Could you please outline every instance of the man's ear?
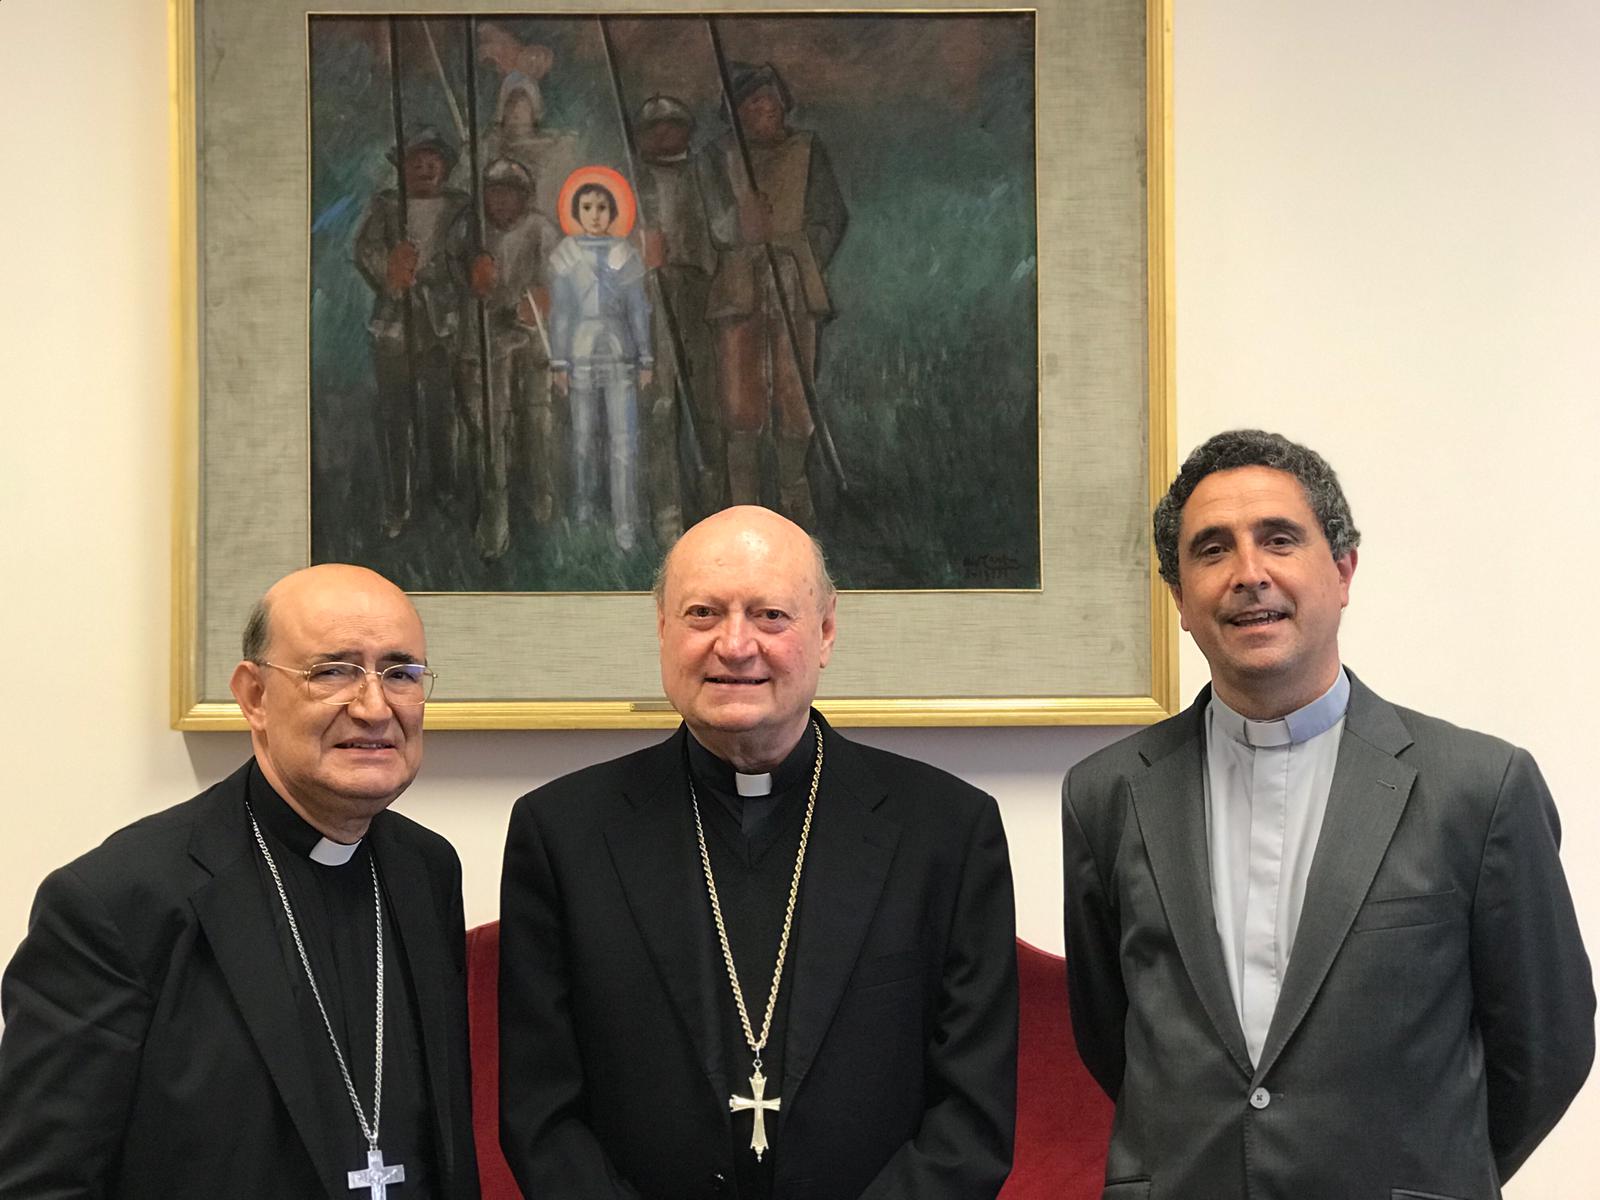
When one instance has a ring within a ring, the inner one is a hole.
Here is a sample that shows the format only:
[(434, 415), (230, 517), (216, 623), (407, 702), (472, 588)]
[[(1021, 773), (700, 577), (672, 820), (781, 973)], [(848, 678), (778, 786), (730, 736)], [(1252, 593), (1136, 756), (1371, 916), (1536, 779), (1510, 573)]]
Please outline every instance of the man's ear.
[(264, 701), (265, 683), (261, 668), (257, 663), (243, 659), (236, 666), (230, 678), (230, 689), (253, 732), (262, 732), (265, 728), (265, 705)]
[(1341, 597), (1341, 608), (1347, 606), (1349, 601), (1349, 588), (1357, 565), (1358, 553), (1356, 549), (1352, 547), (1343, 558), (1335, 559), (1335, 565), (1340, 577)]
[(1184, 612), (1183, 606), (1181, 584), (1177, 583), (1168, 583), (1168, 588), (1180, 618), (1180, 626), (1183, 631), (1188, 632), (1189, 628)]
[(821, 625), (822, 641), (819, 666), (824, 669), (829, 664), (836, 635), (836, 620), (837, 592), (830, 594), (823, 607)]

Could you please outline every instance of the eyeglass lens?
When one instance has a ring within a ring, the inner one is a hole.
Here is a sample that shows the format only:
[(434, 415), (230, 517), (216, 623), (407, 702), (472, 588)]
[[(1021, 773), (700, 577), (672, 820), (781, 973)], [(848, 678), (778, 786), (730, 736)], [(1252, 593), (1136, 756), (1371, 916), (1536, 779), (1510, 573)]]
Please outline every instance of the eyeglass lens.
[[(307, 685), (314, 697), (327, 703), (348, 703), (357, 697), (364, 686), (368, 672), (357, 664), (330, 662), (315, 665), (306, 672)], [(431, 693), (434, 677), (432, 672), (422, 664), (394, 664), (376, 675), (387, 699), (394, 704), (421, 704)]]

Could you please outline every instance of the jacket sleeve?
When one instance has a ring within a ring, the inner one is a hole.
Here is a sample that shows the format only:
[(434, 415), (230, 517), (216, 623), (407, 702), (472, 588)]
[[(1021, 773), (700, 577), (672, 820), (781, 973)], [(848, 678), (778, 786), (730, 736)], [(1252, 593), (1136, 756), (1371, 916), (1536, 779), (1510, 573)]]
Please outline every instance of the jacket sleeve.
[(976, 1200), (997, 1195), (1011, 1169), (1015, 1127), (1018, 997), (1013, 886), (1004, 831), (995, 802), (987, 795), (968, 836), (958, 894), (943, 967), (943, 985), (932, 1012), (924, 1060), (927, 1106), (918, 1133), (895, 1153), (862, 1195), (862, 1200)]
[[(1122, 828), (1106, 829), (1109, 814), (1123, 811), (1115, 806), (1104, 812), (1092, 805), (1085, 774), (1075, 767), (1063, 784), (1063, 864), (1065, 951), (1068, 993), (1074, 1036), (1082, 1061), (1107, 1095), (1115, 1101), (1121, 1089), (1125, 1064), (1124, 1028), (1128, 1004), (1120, 963), (1120, 919), (1110, 871)], [(1098, 813), (1100, 820), (1086, 820), (1085, 813)]]
[(583, 1067), (573, 1020), (573, 998), (563, 933), (562, 902), (537, 823), (525, 797), (512, 812), (502, 876), (500, 987), (500, 1140), (506, 1159), (523, 1194), (529, 1197), (583, 1196), (586, 1200), (638, 1200), (638, 1192), (619, 1176), (588, 1123)]
[(49, 875), (38, 891), (25, 938), (0, 983), (0, 1016), (4, 1022), (0, 1056), (0, 1196), (108, 1197), (131, 1107), (141, 1050), (151, 1017), (152, 1001), (111, 911), (70, 866)]
[(1475, 1018), (1483, 1040), (1490, 1140), (1501, 1180), (1509, 1179), (1560, 1119), (1587, 1077), (1594, 1055), (1595, 998), (1590, 967), (1559, 857), (1560, 826), (1553, 800), (1531, 756), (1515, 749), (1501, 783), (1484, 850), (1472, 913), (1471, 955)]
[(472, 1061), (467, 989), (467, 949), (461, 863), (455, 850), (446, 843), (434, 868), (436, 878), (443, 877), (444, 887), (437, 895), (436, 908), (455, 978), (451, 984), (452, 1031), (449, 1044), (455, 1070), (450, 1101), (453, 1120), (450, 1127), (454, 1165), (448, 1193), (454, 1200), (479, 1200), (480, 1182), (472, 1115)]

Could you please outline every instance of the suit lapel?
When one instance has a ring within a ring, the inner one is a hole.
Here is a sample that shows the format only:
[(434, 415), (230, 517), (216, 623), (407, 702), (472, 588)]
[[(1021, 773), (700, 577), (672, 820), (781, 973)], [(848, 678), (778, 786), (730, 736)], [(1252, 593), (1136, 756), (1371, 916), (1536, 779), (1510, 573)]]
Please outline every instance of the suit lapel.
[[(900, 833), (897, 826), (874, 813), (885, 791), (853, 753), (853, 747), (824, 724), (824, 771), (803, 874), (791, 965), (784, 974), (792, 991), (785, 1034), (784, 1093), (792, 1096), (809, 1070), (840, 1001), (874, 915)], [(620, 885), (657, 972), (683, 1022), (717, 1096), (729, 1093), (718, 1000), (727, 983), (721, 962), (715, 957), (703, 875), (689, 811), (682, 729), (639, 770), (640, 787), (629, 795), (630, 811), (607, 826), (606, 838)], [(685, 897), (700, 898), (686, 910)]]
[(824, 730), (824, 769), (802, 880), (793, 964), (786, 972), (793, 988), (787, 1020), (783, 1090), (786, 1097), (795, 1095), (815, 1058), (824, 1035), (840, 1003), (876, 910), (899, 837), (899, 826), (874, 812), (885, 796), (885, 788), (857, 756), (854, 748), (817, 717)]
[(334, 1198), (346, 1195), (342, 1180), (327, 1171), (332, 1152), (324, 1137), (312, 1091), (311, 1074), (294, 998), (268, 900), (252, 850), (253, 844), (243, 805), (248, 766), (227, 780), (209, 817), (197, 823), (190, 845), (191, 856), (214, 877), (190, 899), (209, 945), (263, 1063), (309, 1153), (327, 1193)]
[(444, 986), (456, 974), (439, 936), (440, 923), (431, 903), (434, 893), (424, 861), (415, 847), (391, 835), (393, 826), (380, 815), (372, 825), (372, 844), (388, 908), (398, 932), (416, 1003), (416, 1017), (427, 1073), (430, 1106), (434, 1117), (434, 1135), (442, 1181), (456, 1178), (455, 1147), (448, 1055), (452, 1018)]
[(717, 997), (727, 984), (710, 949), (708, 904), (688, 796), (684, 728), (657, 748), (640, 768), (638, 786), (629, 785), (629, 810), (606, 827), (605, 836), (617, 877), (642, 940), (692, 1042), (698, 1058), (717, 1095), (728, 1092)]
[(1131, 781), (1133, 804), (1157, 889), (1184, 967), (1215, 1030), (1242, 1073), (1249, 1076), (1251, 1067), (1216, 928), (1210, 877), (1204, 794), (1204, 712), (1211, 693), (1205, 689), (1192, 707), (1165, 729), (1144, 753), (1149, 768)]
[(1308, 1011), (1369, 890), (1408, 801), (1417, 771), (1394, 757), (1412, 741), (1396, 712), (1351, 675), (1351, 694), (1322, 829), (1319, 834), (1293, 950), (1255, 1077), (1264, 1078)]

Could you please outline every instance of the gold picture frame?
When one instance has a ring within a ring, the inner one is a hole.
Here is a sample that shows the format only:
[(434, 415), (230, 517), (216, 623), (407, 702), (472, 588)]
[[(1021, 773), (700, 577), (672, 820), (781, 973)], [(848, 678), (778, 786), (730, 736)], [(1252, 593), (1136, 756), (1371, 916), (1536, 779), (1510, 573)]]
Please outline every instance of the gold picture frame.
[[(1041, 560), (1040, 587), (1008, 590), (845, 592), (840, 601), (840, 640), (817, 703), (836, 724), (864, 726), (1144, 724), (1177, 711), (1176, 618), (1155, 568), (1147, 516), (1175, 469), (1171, 99), (1171, 0), (1056, 0), (1031, 6), (997, 3), (711, 2), (688, 11), (717, 16), (808, 14), (1028, 14), (1034, 27)], [(177, 379), (171, 723), (182, 731), (244, 728), (226, 687), (247, 608), (272, 579), (309, 561), (309, 173), (306, 27), (310, 15), (684, 15), (659, 4), (426, 0), (307, 8), (274, 0), (170, 0)], [(657, 728), (676, 724), (656, 678), (653, 602), (648, 594), (430, 593), (416, 596), (441, 681), (426, 718), (433, 728)]]

